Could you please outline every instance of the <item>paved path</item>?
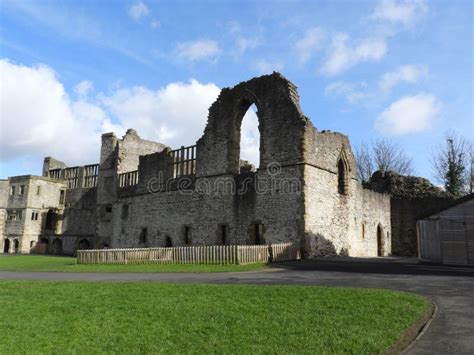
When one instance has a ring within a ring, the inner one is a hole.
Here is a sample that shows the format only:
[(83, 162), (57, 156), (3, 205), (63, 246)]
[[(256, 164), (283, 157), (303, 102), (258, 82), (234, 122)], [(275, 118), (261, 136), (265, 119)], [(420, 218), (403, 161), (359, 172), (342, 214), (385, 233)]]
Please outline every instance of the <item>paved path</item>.
[(383, 288), (415, 292), (425, 296), (434, 301), (439, 308), (437, 316), (425, 333), (410, 350), (408, 354), (474, 354), (474, 268), (419, 265), (407, 259), (390, 259), (362, 260), (357, 261), (323, 260), (307, 260), (299, 262), (278, 263), (277, 268), (266, 271), (235, 273), (92, 273), (35, 272), (0, 272), (0, 279), (55, 280), (120, 281), (145, 281), (209, 283), (262, 284), (287, 284), (326, 285), (360, 287)]

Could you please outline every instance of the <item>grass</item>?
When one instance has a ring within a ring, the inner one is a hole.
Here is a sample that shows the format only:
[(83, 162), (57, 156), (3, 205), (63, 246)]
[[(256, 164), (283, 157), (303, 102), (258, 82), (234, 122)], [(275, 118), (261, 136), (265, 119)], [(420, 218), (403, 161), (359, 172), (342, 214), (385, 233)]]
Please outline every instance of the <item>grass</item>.
[(424, 312), (428, 303), (420, 296), (386, 290), (354, 289), (306, 286), (197, 285), (187, 284), (182, 285), (138, 282), (120, 283), (29, 281), (0, 281), (0, 335), (0, 353), (78, 353), (82, 354), (113, 353), (172, 353), (246, 353), (288, 353), (327, 354), (331, 353), (370, 354), (380, 353), (394, 343), (406, 328), (415, 322)]
[(244, 265), (193, 265), (187, 264), (183, 265), (175, 264), (155, 264), (121, 265), (85, 265), (76, 263), (76, 258), (70, 257), (62, 257), (39, 255), (17, 255), (13, 256), (0, 256), (0, 271), (56, 271), (79, 272), (228, 272), (251, 271), (259, 270), (269, 267), (264, 263), (260, 263)]

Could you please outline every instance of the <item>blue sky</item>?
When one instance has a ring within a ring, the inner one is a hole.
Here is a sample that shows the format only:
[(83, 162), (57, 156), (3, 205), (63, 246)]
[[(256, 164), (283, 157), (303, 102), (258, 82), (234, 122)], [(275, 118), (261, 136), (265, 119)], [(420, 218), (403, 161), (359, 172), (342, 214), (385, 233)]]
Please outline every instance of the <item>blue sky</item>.
[[(201, 136), (206, 121), (207, 109), (223, 87), (231, 86), (258, 75), (279, 71), (298, 86), (303, 111), (319, 130), (328, 129), (346, 133), (354, 144), (378, 138), (392, 139), (400, 143), (414, 162), (416, 175), (432, 178), (430, 159), (433, 149), (442, 142), (445, 130), (456, 130), (467, 138), (473, 138), (473, 4), (469, 1), (386, 0), (382, 1), (112, 1), (41, 1), (1, 0), (0, 5), (0, 73), (1, 77), (0, 178), (24, 174), (40, 174), (43, 156), (52, 155), (72, 165), (98, 162), (100, 133), (113, 131), (122, 136), (127, 128), (134, 127), (142, 137), (160, 141), (173, 147), (192, 144)], [(256, 121), (249, 115), (242, 128), (243, 156), (253, 160), (257, 155)]]

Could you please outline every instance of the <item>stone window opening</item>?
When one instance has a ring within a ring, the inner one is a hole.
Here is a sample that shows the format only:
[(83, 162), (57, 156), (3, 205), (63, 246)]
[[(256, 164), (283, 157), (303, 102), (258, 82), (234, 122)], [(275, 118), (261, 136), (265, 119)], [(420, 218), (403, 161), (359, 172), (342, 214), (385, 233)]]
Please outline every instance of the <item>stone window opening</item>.
[(239, 146), (239, 174), (253, 172), (260, 166), (260, 146), (261, 142), (257, 106), (254, 104), (250, 104), (243, 117), (240, 126), (240, 131), (239, 135), (240, 139)]
[(184, 233), (183, 231), (184, 241), (185, 245), (190, 245), (192, 241), (191, 240), (191, 227), (189, 226), (184, 226)]
[(165, 241), (165, 247), (171, 247), (173, 246), (172, 239), (168, 236), (166, 236)]
[(36, 194), (39, 195), (41, 194), (41, 186), (37, 186)]
[(60, 190), (60, 194), (59, 201), (60, 204), (64, 204), (65, 196), (65, 190)]
[(24, 195), (25, 193), (25, 185), (20, 185), (19, 191), (19, 195)]
[(218, 231), (217, 244), (220, 245), (226, 245), (228, 241), (228, 235), (227, 237), (228, 229), (228, 225), (226, 224), (220, 224), (218, 227)]
[(139, 237), (139, 241), (141, 244), (145, 244), (147, 243), (148, 233), (148, 228), (145, 227), (141, 229), (141, 232)]
[(12, 221), (21, 221), (22, 219), (22, 211), (20, 210), (11, 210), (7, 211), (7, 220)]
[(338, 186), (338, 190), (339, 194), (343, 195), (347, 195), (348, 194), (349, 186), (349, 165), (346, 158), (345, 159), (345, 155), (342, 151), (341, 155), (338, 160), (337, 167)]
[(264, 225), (260, 223), (256, 222), (251, 225), (250, 230), (250, 245), (265, 245), (264, 230)]
[(15, 195), (16, 190), (16, 186), (11, 186), (10, 193), (10, 195)]
[(362, 226), (362, 238), (364, 241), (365, 237), (365, 224), (363, 221)]
[(31, 220), (35, 220), (34, 221), (38, 220), (39, 213), (35, 211), (33, 211), (31, 216)]

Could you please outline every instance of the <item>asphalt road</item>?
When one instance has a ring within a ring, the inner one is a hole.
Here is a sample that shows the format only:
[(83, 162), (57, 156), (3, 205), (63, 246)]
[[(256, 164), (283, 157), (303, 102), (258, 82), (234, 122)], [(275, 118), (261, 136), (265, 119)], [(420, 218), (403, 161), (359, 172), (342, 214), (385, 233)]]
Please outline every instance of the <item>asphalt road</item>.
[(474, 354), (474, 267), (453, 267), (429, 265), (420, 265), (408, 259), (381, 258), (383, 259), (323, 260), (308, 260), (296, 262), (275, 263), (275, 268), (266, 271), (229, 273), (75, 273), (53, 272), (0, 272), (0, 279), (47, 280), (125, 281), (148, 281), (202, 283), (253, 284), (283, 284), (324, 285), (372, 288), (383, 288), (414, 292), (424, 296), (435, 302), (438, 307), (438, 313), (427, 330), (408, 352), (410, 354)]

